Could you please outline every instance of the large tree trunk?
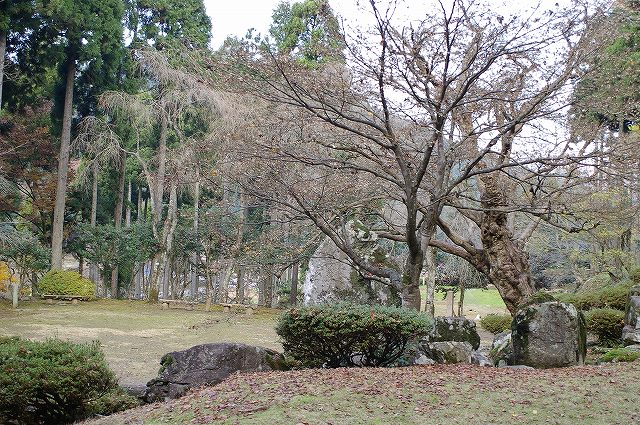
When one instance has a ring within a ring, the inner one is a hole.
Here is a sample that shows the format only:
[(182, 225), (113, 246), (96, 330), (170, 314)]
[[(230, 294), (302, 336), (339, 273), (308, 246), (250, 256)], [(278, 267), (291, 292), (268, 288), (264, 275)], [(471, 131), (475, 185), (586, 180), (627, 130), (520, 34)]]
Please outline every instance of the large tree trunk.
[(66, 70), (65, 97), (64, 101), (62, 127), (61, 142), (58, 160), (58, 167), (57, 182), (51, 243), (52, 247), (51, 264), (52, 269), (62, 269), (62, 259), (63, 231), (68, 172), (70, 150), (71, 130), (73, 106), (73, 95), (76, 67), (75, 58), (69, 54)]
[(2, 106), (2, 93), (3, 85), (4, 67), (5, 61), (6, 47), (7, 31), (0, 31), (0, 111)]
[(505, 188), (501, 187), (497, 175), (487, 175), (482, 178), (484, 189), (480, 199), (484, 211), (482, 216), (481, 231), (481, 238), (486, 256), (490, 265), (488, 276), (490, 282), (496, 286), (509, 311), (514, 314), (521, 303), (529, 296), (535, 292), (534, 287), (531, 279), (528, 256), (521, 242), (515, 238), (508, 222), (508, 214), (504, 211), (507, 204)]
[[(114, 212), (114, 226), (116, 229), (120, 229), (122, 224), (122, 219), (124, 202), (125, 180), (125, 175), (126, 155), (124, 152), (120, 154), (119, 171), (118, 189), (115, 209)], [(118, 284), (119, 268), (118, 266), (114, 266), (111, 273), (111, 298), (116, 299), (118, 298)]]
[(411, 252), (411, 249), (405, 264), (404, 273), (402, 277), (402, 291), (401, 295), (403, 307), (414, 309), (419, 311), (421, 306), (421, 296), (419, 288), (421, 274), (423, 266), (423, 256), (422, 251)]
[(167, 283), (169, 263), (169, 254), (172, 248), (174, 235), (177, 222), (177, 184), (173, 181), (171, 184), (168, 211), (167, 217), (164, 222), (162, 236), (162, 249), (159, 258), (158, 269), (156, 275), (156, 287), (159, 291), (163, 288), (163, 297), (167, 297), (168, 287)]
[(430, 315), (434, 317), (434, 298), (435, 292), (436, 270), (436, 260), (435, 256), (436, 250), (432, 247), (428, 247), (426, 251), (425, 260), (426, 278), (425, 276), (426, 291), (425, 312)]
[[(200, 255), (198, 248), (196, 248), (192, 255), (191, 263), (190, 284), (190, 290), (192, 300), (197, 300), (198, 296), (199, 277), (198, 270)], [(194, 190), (194, 220), (193, 227), (197, 243), (199, 240), (199, 208), (200, 190), (199, 171), (196, 167), (196, 178)]]
[(237, 274), (237, 278), (236, 299), (236, 303), (242, 304), (244, 303), (245, 293), (244, 281), (245, 279), (245, 271), (244, 267), (240, 266), (238, 269)]
[(269, 308), (272, 308), (273, 298), (274, 277), (273, 272), (273, 266), (266, 267), (266, 272), (264, 278), (263, 290), (264, 294), (264, 305)]
[(155, 184), (155, 186), (149, 190), (153, 191), (152, 198), (152, 221), (154, 229), (156, 229), (161, 220), (164, 188), (164, 183), (166, 172), (166, 162), (167, 140), (168, 125), (165, 113), (163, 112), (161, 117), (158, 156), (158, 167)]
[(299, 265), (297, 262), (293, 264), (291, 274), (290, 298), (289, 302), (292, 307), (297, 305), (298, 290), (299, 270)]
[[(97, 158), (94, 159), (92, 166), (92, 190), (91, 213), (90, 224), (92, 228), (96, 228), (97, 210), (98, 184), (98, 171), (99, 171)], [(103, 288), (100, 284), (99, 278), (98, 267), (96, 263), (91, 262), (89, 265), (89, 278), (95, 283), (98, 288)], [(104, 289), (99, 289), (98, 293), (102, 294), (104, 293)]]

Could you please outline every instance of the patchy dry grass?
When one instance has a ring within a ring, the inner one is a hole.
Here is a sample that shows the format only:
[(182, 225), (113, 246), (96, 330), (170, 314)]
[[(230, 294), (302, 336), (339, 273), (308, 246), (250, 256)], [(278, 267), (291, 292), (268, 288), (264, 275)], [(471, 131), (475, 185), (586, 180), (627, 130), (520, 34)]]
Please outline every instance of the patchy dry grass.
[(281, 350), (274, 328), (275, 318), (279, 312), (267, 309), (258, 310), (257, 314), (251, 316), (223, 313), (220, 308), (210, 312), (175, 309), (163, 310), (158, 306), (139, 301), (123, 301), (102, 300), (93, 302), (82, 302), (78, 304), (52, 305), (37, 301), (21, 303), (19, 309), (13, 310), (7, 302), (0, 303), (0, 336), (16, 335), (26, 338), (41, 340), (52, 337), (56, 337), (77, 342), (100, 341), (109, 363), (123, 384), (144, 383), (156, 376), (161, 356), (167, 352), (185, 349), (197, 344), (217, 342), (241, 342)]
[(640, 423), (640, 412), (637, 407), (637, 396), (640, 392), (640, 363), (545, 370), (524, 370), (485, 368), (474, 366), (435, 366), (386, 369), (342, 369), (260, 373), (235, 375), (217, 386), (198, 390), (179, 400), (145, 406), (89, 423), (93, 425), (140, 424), (150, 425), (163, 424), (334, 424), (466, 424), (635, 424)]

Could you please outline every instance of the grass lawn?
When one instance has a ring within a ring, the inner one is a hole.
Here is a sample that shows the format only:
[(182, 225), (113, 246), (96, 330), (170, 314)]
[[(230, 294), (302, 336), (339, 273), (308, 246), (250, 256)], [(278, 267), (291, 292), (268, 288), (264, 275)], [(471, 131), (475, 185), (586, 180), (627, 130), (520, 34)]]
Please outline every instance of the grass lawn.
[[(491, 313), (507, 313), (508, 311), (497, 290), (495, 289), (483, 289), (474, 288), (465, 290), (464, 307), (464, 316), (473, 320), (477, 315), (484, 316)], [(444, 300), (445, 294), (441, 292), (436, 292), (435, 297), (435, 315), (446, 315), (446, 304)], [(454, 294), (454, 309), (457, 313), (457, 307), (459, 300), (459, 293)], [(426, 286), (421, 286), (422, 298), (426, 299)]]
[(222, 313), (221, 308), (210, 312), (175, 309), (163, 310), (158, 306), (139, 301), (124, 301), (101, 300), (90, 302), (82, 302), (76, 305), (52, 305), (37, 301), (21, 303), (17, 310), (13, 310), (9, 302), (0, 301), (0, 336), (16, 335), (26, 338), (41, 340), (52, 337), (56, 337), (77, 342), (100, 341), (108, 362), (122, 384), (142, 384), (156, 376), (161, 356), (167, 352), (185, 349), (198, 344), (217, 342), (240, 342), (281, 350), (274, 327), (278, 312), (270, 309), (261, 309), (253, 315)]
[(615, 364), (544, 370), (529, 370), (486, 368), (475, 366), (421, 366), (387, 369), (355, 369), (311, 370), (235, 375), (217, 386), (201, 389), (177, 400), (145, 406), (102, 419), (88, 422), (93, 425), (143, 424), (148, 425), (171, 424), (331, 424), (335, 425), (376, 424), (586, 424), (628, 425), (640, 423), (637, 395), (640, 391), (640, 362), (629, 364)]

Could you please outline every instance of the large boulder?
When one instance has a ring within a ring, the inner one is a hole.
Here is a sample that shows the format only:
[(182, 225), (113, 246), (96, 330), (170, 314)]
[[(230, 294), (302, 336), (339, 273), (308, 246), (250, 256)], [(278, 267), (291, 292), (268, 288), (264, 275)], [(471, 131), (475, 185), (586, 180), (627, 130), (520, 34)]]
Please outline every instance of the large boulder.
[(426, 357), (433, 359), (436, 363), (443, 364), (456, 364), (460, 363), (465, 364), (471, 364), (473, 350), (471, 344), (464, 342), (447, 341), (445, 342), (432, 342), (427, 344)]
[(554, 301), (527, 306), (517, 311), (512, 324), (512, 332), (511, 336), (514, 353), (514, 363), (540, 368), (562, 367), (583, 364), (586, 353), (586, 329), (583, 315), (571, 304)]
[(511, 337), (511, 331), (506, 331), (496, 335), (494, 338), (489, 355), (492, 361), (495, 366), (501, 366), (512, 365), (514, 364), (513, 347)]
[(214, 343), (194, 346), (186, 350), (169, 353), (164, 355), (161, 360), (161, 368), (157, 377), (148, 382), (144, 397), (145, 402), (161, 401), (182, 396), (188, 389), (205, 385), (214, 385), (221, 382), (234, 372), (249, 372), (268, 371), (281, 368), (283, 360), (282, 355), (270, 349), (237, 343)]
[(461, 317), (448, 317), (440, 316), (434, 318), (434, 329), (432, 335), (430, 335), (429, 340), (433, 342), (443, 342), (447, 341), (468, 342), (474, 350), (477, 350), (480, 345), (480, 337), (476, 329), (476, 323), (472, 320)]
[(313, 305), (346, 301), (362, 304), (398, 305), (400, 301), (398, 293), (389, 286), (375, 280), (363, 279), (357, 271), (350, 265), (351, 261), (346, 254), (337, 247), (330, 238), (325, 239), (311, 257), (308, 264), (308, 268), (302, 290), (304, 297), (304, 305)]
[(640, 286), (635, 286), (630, 289), (625, 315), (622, 337), (625, 345), (631, 345), (640, 343)]

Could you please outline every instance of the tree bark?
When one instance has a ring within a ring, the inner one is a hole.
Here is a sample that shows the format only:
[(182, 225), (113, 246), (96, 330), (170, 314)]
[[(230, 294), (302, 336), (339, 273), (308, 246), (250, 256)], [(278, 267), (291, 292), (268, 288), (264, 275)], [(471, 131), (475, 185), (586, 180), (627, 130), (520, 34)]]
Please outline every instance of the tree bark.
[(425, 312), (433, 317), (434, 315), (434, 301), (435, 289), (436, 273), (435, 248), (429, 247), (426, 252), (425, 259), (426, 278), (425, 276), (426, 291)]
[(299, 266), (298, 262), (293, 264), (291, 274), (290, 301), (289, 299), (290, 306), (295, 307), (297, 304), (298, 290), (299, 270)]
[(515, 314), (518, 307), (526, 298), (534, 293), (534, 287), (531, 279), (528, 256), (521, 242), (516, 239), (508, 225), (508, 215), (504, 210), (507, 204), (505, 189), (500, 187), (498, 178), (494, 175), (487, 175), (481, 179), (484, 184), (484, 189), (480, 199), (484, 211), (480, 228), (484, 252), (490, 265), (487, 276), (491, 283), (495, 285), (511, 314)]
[(65, 94), (63, 112), (61, 142), (58, 160), (58, 169), (56, 193), (52, 231), (52, 244), (51, 265), (52, 269), (62, 269), (62, 261), (63, 231), (68, 172), (70, 150), (71, 130), (73, 106), (73, 95), (76, 67), (75, 58), (69, 54), (67, 61), (66, 71)]
[(243, 304), (245, 295), (244, 294), (244, 287), (245, 271), (244, 267), (240, 266), (238, 269), (237, 274), (237, 278), (236, 299), (236, 303)]
[(164, 112), (162, 112), (160, 127), (158, 158), (158, 167), (155, 185), (153, 189), (152, 204), (152, 222), (155, 230), (157, 224), (161, 221), (164, 187), (164, 183), (166, 172), (166, 162), (167, 140), (168, 125), (166, 116)]
[(177, 184), (172, 181), (170, 192), (168, 214), (163, 226), (162, 241), (162, 250), (159, 257), (158, 270), (156, 274), (156, 287), (159, 291), (163, 288), (163, 297), (167, 297), (168, 287), (166, 284), (167, 280), (167, 268), (169, 268), (169, 254), (172, 248), (174, 235), (177, 222)]
[[(115, 209), (114, 212), (114, 225), (115, 229), (120, 229), (122, 224), (123, 207), (124, 203), (125, 179), (126, 153), (120, 153), (119, 164), (119, 172), (118, 189)], [(111, 298), (116, 299), (118, 298), (118, 284), (119, 268), (117, 265), (112, 268), (111, 275)]]
[[(195, 301), (198, 297), (198, 287), (199, 279), (198, 270), (200, 255), (200, 251), (196, 248), (192, 255), (190, 282), (191, 280), (190, 288), (191, 298)], [(194, 190), (194, 225), (193, 223), (195, 237), (197, 243), (199, 240), (199, 208), (200, 192), (199, 169), (196, 167), (196, 178)]]
[[(90, 225), (92, 228), (96, 228), (97, 210), (98, 184), (98, 171), (99, 171), (97, 158), (94, 159), (92, 166), (92, 191), (91, 212)], [(98, 269), (98, 265), (92, 262), (89, 265), (89, 275), (90, 279), (96, 284), (96, 286), (101, 288), (99, 280)], [(99, 292), (101, 293), (104, 291), (100, 290)]]
[(264, 278), (264, 284), (263, 288), (264, 296), (264, 305), (269, 308), (272, 308), (274, 279), (273, 273), (273, 266), (269, 266), (266, 270), (266, 274)]
[(4, 75), (4, 69), (6, 49), (7, 31), (0, 31), (0, 112), (2, 108), (3, 79)]
[(132, 194), (132, 183), (129, 179), (127, 193), (127, 204), (125, 210), (125, 227), (130, 227), (131, 225), (131, 216)]

